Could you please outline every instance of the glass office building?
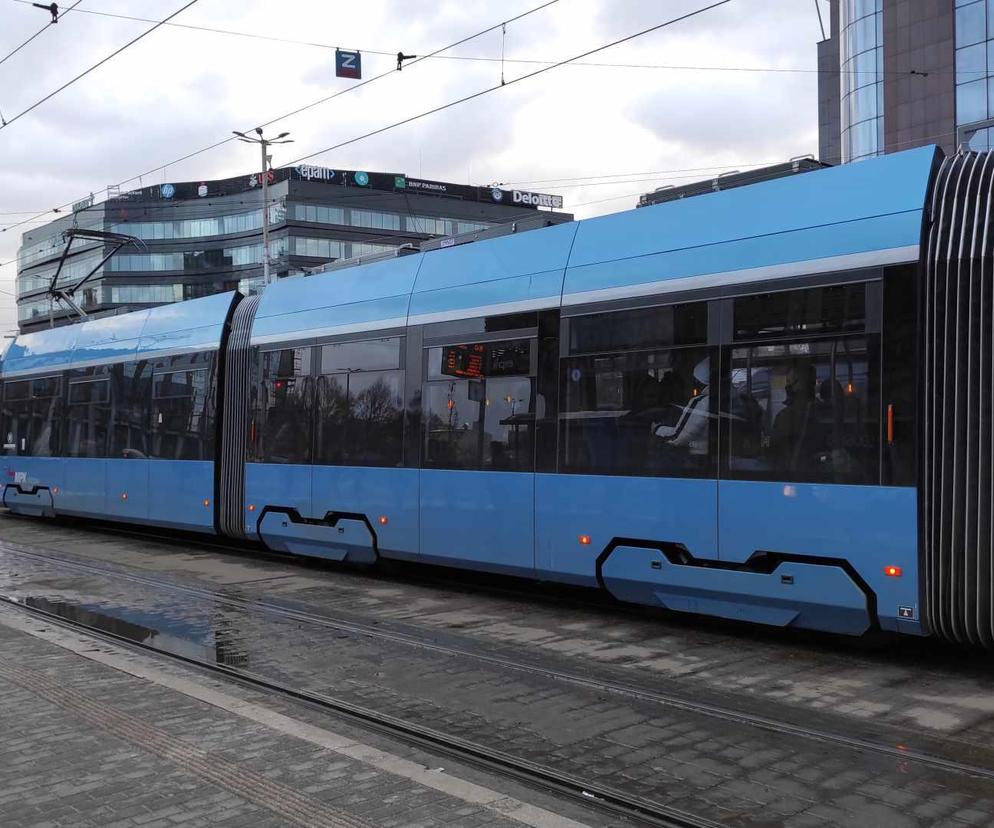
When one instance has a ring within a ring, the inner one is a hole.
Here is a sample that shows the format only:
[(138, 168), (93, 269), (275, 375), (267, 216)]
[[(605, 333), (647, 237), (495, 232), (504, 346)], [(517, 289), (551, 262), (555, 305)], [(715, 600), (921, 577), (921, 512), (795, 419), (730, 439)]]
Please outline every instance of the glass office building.
[(994, 118), (994, 0), (956, 0), (955, 19), (956, 111), (958, 128), (965, 130), (977, 125), (967, 138), (971, 149), (982, 150), (991, 149), (994, 138), (994, 129), (988, 122)]
[(841, 135), (842, 161), (851, 161), (878, 154), (884, 145), (883, 119), (883, 0), (843, 0), (840, 27)]
[(927, 144), (939, 144), (949, 153), (964, 145), (980, 151), (990, 149), (994, 140), (994, 0), (827, 0), (830, 11), (825, 39), (818, 44), (819, 88), (819, 139), (821, 160), (842, 163)]
[[(268, 204), (263, 204), (259, 173), (223, 180), (163, 184), (109, 197), (22, 235), (16, 287), (19, 330), (27, 331), (80, 318), (68, 305), (52, 298), (52, 289), (73, 289), (73, 300), (89, 315), (113, 314), (238, 288), (249, 294), (263, 288), (263, 208), (269, 212), (271, 271), (277, 278), (318, 267), (336, 260), (382, 253), (442, 236), (459, 235), (538, 215), (539, 205), (551, 207), (540, 214), (551, 222), (570, 221), (572, 216), (558, 210), (562, 199), (547, 195), (408, 178), (402, 175), (302, 166), (271, 171)], [(64, 232), (72, 227), (124, 234), (137, 239), (104, 261), (111, 248), (102, 241), (75, 240), (60, 267), (60, 259), (66, 246)]]

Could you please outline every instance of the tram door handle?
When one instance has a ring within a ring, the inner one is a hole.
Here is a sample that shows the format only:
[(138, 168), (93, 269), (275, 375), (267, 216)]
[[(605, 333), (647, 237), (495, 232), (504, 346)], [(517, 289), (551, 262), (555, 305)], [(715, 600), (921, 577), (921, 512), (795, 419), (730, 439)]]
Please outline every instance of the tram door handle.
[(888, 403), (886, 413), (886, 437), (888, 445), (893, 445), (894, 441), (894, 405)]

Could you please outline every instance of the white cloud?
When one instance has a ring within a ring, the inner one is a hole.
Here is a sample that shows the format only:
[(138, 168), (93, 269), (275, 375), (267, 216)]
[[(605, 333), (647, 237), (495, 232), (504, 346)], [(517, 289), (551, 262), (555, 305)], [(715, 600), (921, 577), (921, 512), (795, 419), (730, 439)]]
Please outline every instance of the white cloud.
[[(816, 150), (817, 82), (815, 74), (563, 67), (319, 158), (319, 164), (407, 173), (445, 180), (490, 183), (760, 163)], [(23, 217), (6, 212), (49, 208), (149, 169), (351, 85), (334, 77), (333, 50), (163, 27), (0, 133), (0, 227)], [(365, 77), (393, 69), (397, 50), (419, 55), (539, 4), (539, 0), (370, 0), (368, 3), (322, 3), (321, 0), (202, 0), (175, 21), (390, 53), (363, 55)], [(795, 0), (737, 1), (586, 59), (595, 63), (815, 68), (815, 43), (819, 36), (814, 8)], [(437, 59), (408, 66), (401, 72), (285, 120), (277, 128), (291, 130), (297, 142), (278, 149), (276, 163), (283, 163), (500, 82), (501, 64)], [(508, 26), (504, 48), (508, 58), (559, 60), (703, 5), (690, 0), (565, 0)], [(0, 67), (0, 108), (8, 119), (150, 25), (73, 12)], [(633, 175), (631, 183), (553, 187), (580, 216), (632, 207), (636, 194), (671, 180), (679, 183), (693, 178)], [(237, 175), (256, 166), (254, 149), (232, 143), (142, 179), (142, 184)], [(160, 19), (182, 5), (181, 0), (89, 0), (81, 8)], [(43, 24), (44, 14), (33, 7), (11, 3), (4, 10), (3, 54)], [(499, 31), (459, 47), (454, 53), (500, 57), (503, 38)], [(22, 228), (0, 233), (0, 262), (15, 257)], [(13, 299), (0, 293), (0, 330), (14, 327)], [(509, 62), (503, 66), (507, 80), (541, 67)], [(13, 291), (14, 267), (0, 268), (0, 289)]]

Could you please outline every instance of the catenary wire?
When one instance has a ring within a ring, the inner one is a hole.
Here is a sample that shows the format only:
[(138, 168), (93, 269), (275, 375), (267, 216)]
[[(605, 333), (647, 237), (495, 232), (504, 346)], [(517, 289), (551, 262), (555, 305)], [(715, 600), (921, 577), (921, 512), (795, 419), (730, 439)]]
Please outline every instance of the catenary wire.
[[(395, 123), (316, 152), (301, 157), (283, 167), (293, 166), (302, 161), (378, 134), (479, 97), (508, 85), (537, 76), (567, 63), (605, 50), (685, 20), (689, 19), (727, 4), (732, 0), (717, 0), (719, 1), (671, 19), (586, 51), (575, 56), (511, 80), (504, 84), (488, 88)], [(412, 63), (427, 59), (425, 56), (415, 59)], [(505, 25), (501, 23), (491, 29)], [(475, 35), (460, 42), (472, 39)]]
[(719, 0), (713, 3), (618, 39), (578, 54), (574, 56), (502, 83), (492, 86), (410, 117), (303, 156), (284, 166), (292, 166), (300, 162), (382, 133), (480, 97), (492, 92), (535, 77), (579, 59), (597, 53), (707, 12), (731, 2), (731, 0)]
[[(0, 66), (10, 58), (50, 28), (56, 21), (49, 21), (45, 26), (0, 59)], [(63, 11), (59, 11), (59, 22), (78, 6), (83, 0), (77, 0), (73, 5)], [(31, 5), (33, 0), (26, 0), (27, 4)]]
[[(903, 76), (952, 73), (957, 70), (930, 70), (926, 71), (906, 70), (887, 72), (872, 70), (852, 70), (785, 67), (679, 65), (636, 63), (604, 63), (575, 61), (570, 66), (585, 67), (689, 71), (766, 72), (777, 73), (875, 75)], [(297, 46), (304, 46), (330, 50), (340, 48), (333, 44), (268, 35), (195, 24), (169, 23), (171, 27)], [(432, 55), (430, 59), (455, 61), (528, 64), (538, 65), (556, 63), (554, 60), (530, 58), (505, 58), (480, 55)], [(80, 12), (92, 15), (136, 22), (156, 22), (150, 18), (90, 9), (79, 9)], [(359, 48), (354, 50), (367, 54), (395, 58), (396, 53), (381, 49)], [(986, 74), (986, 70), (972, 70), (967, 73)], [(33, 0), (12, 0), (19, 3), (31, 4)]]
[[(895, 142), (890, 145), (889, 151), (896, 151), (908, 146), (915, 145), (920, 146), (927, 143), (946, 139), (957, 135), (957, 129), (940, 132), (918, 138)], [(592, 201), (580, 202), (570, 205), (570, 209), (639, 196), (641, 191), (632, 193), (609, 197)], [(30, 219), (0, 228), (0, 232), (30, 223)], [(22, 259), (16, 258), (0, 262), (0, 268), (19, 263)], [(689, 170), (706, 170), (721, 169), (723, 165), (715, 165), (714, 167), (694, 168), (685, 168)], [(746, 167), (768, 162), (750, 162), (737, 165), (727, 165), (731, 167), (737, 166)], [(149, 205), (142, 208), (144, 210), (159, 209), (156, 205)], [(162, 210), (174, 206), (177, 202), (173, 202), (168, 205), (162, 205)], [(1, 281), (13, 281), (13, 277), (0, 280)], [(40, 216), (53, 211), (49, 210), (38, 214)], [(18, 214), (23, 214), (29, 211), (22, 211)], [(661, 182), (668, 178), (660, 178)], [(628, 182), (611, 182), (615, 183), (630, 183)], [(510, 182), (503, 186), (511, 186)], [(95, 206), (103, 207), (103, 203)]]
[[(889, 151), (896, 151), (908, 146), (925, 144), (929, 142), (940, 141), (957, 135), (957, 129), (951, 129), (918, 138), (891, 143)], [(570, 209), (597, 203), (603, 203), (623, 198), (636, 196), (641, 193), (637, 192), (629, 195), (615, 196), (590, 202), (583, 202), (570, 205)], [(1, 229), (0, 232), (30, 223), (32, 219), (26, 219)], [(0, 262), (0, 268), (18, 263), (21, 259), (15, 258)], [(715, 165), (714, 167), (696, 168), (685, 168), (689, 170), (708, 170), (719, 169), (724, 165)], [(756, 163), (760, 164), (766, 162), (750, 162), (737, 165), (728, 165), (732, 167), (745, 167), (752, 166)], [(49, 210), (36, 214), (40, 217), (53, 211)], [(156, 209), (153, 205), (142, 209)], [(173, 205), (162, 205), (165, 208)], [(668, 180), (661, 177), (663, 181)]]
[[(408, 63), (408, 67), (488, 33), (507, 24), (524, 18), (560, 1), (558, 0), (548, 0), (546, 2), (454, 42), (413, 60)], [(394, 70), (381, 74), (328, 96), (322, 98), (310, 104), (279, 116), (259, 125), (260, 128), (268, 126), (305, 110), (324, 103), (347, 93), (363, 87), (374, 81), (395, 74)], [(214, 143), (144, 172), (122, 180), (116, 186), (120, 186), (150, 175), (236, 140), (230, 136)], [(47, 210), (39, 213), (32, 218), (37, 218), (70, 206), (80, 199), (74, 199), (63, 204), (54, 210)], [(27, 219), (4, 229), (12, 229), (23, 224), (30, 223), (31, 219)], [(109, 188), (102, 188), (101, 193)]]
[(0, 125), (0, 130), (5, 129), (25, 115), (29, 113), (112, 59), (157, 29), (176, 16), (195, 4), (199, 0), (191, 0), (160, 22), (157, 23), (113, 52), (108, 55), (53, 91)]

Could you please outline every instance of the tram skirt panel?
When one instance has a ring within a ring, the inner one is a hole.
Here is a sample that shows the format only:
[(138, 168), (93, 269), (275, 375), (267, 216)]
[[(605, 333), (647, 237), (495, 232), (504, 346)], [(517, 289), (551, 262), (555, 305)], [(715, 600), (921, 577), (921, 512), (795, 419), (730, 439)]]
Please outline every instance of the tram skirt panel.
[(930, 210), (929, 238), (923, 254), (924, 262), (922, 376), (922, 425), (921, 518), (926, 620), (932, 632), (951, 641), (994, 647), (994, 608), (992, 604), (992, 471), (994, 464), (991, 405), (992, 393), (994, 301), (994, 211), (994, 153), (965, 153), (946, 159), (936, 179)]

